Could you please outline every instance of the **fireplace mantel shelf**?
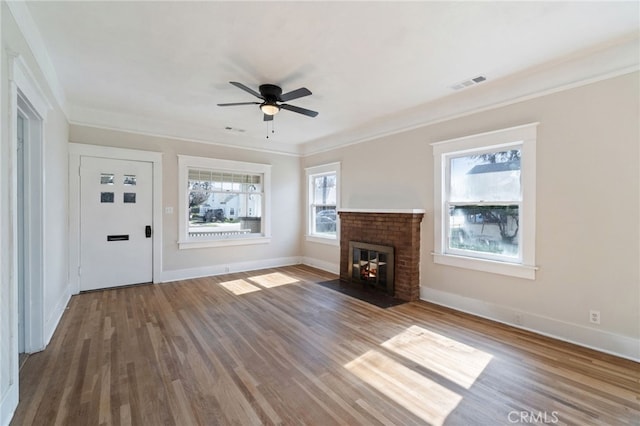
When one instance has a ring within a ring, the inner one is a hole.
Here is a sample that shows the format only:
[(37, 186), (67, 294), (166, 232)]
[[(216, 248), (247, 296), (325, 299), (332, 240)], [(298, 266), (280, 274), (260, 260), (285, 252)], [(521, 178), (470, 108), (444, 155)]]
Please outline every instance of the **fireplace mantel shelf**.
[(386, 209), (364, 208), (339, 208), (338, 213), (344, 212), (347, 213), (379, 213), (402, 214), (424, 214), (426, 210), (422, 209)]

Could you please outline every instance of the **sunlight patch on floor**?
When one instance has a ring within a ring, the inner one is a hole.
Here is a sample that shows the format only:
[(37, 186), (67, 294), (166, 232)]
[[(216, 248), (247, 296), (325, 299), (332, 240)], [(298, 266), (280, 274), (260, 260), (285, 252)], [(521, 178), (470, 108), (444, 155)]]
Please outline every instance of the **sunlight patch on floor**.
[(386, 396), (430, 424), (437, 425), (442, 425), (448, 416), (461, 401), (462, 397), (456, 393), (375, 350), (371, 350), (345, 365), (345, 368)]
[(492, 355), (467, 345), (418, 326), (414, 325), (403, 332), (384, 342), (381, 346), (426, 368), (467, 389), (471, 387), (492, 359)]
[(290, 284), (298, 282), (298, 280), (280, 272), (254, 276), (248, 278), (252, 281), (266, 288), (270, 288)]
[(260, 288), (242, 279), (229, 281), (221, 282), (220, 285), (227, 290), (236, 295), (240, 295), (262, 290)]

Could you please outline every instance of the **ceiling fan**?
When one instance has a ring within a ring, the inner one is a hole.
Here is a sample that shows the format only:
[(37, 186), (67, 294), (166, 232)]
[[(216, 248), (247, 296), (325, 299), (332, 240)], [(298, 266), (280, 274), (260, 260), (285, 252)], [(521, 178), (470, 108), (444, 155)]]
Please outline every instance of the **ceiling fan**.
[(216, 104), (219, 106), (257, 105), (259, 105), (264, 115), (264, 121), (269, 121), (273, 120), (273, 116), (283, 109), (305, 115), (311, 117), (316, 117), (318, 112), (284, 103), (285, 102), (313, 94), (305, 87), (283, 94), (282, 90), (279, 86), (271, 84), (263, 84), (259, 86), (259, 93), (252, 89), (238, 82), (230, 81), (231, 84), (255, 96), (264, 102), (248, 102), (230, 103)]

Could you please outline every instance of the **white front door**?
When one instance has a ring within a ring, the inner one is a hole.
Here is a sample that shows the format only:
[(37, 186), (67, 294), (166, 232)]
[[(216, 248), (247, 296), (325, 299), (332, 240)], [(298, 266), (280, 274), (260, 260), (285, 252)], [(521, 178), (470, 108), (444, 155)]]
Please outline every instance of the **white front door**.
[(80, 172), (80, 263), (80, 291), (151, 282), (153, 278), (152, 274), (153, 250), (152, 240), (153, 196), (153, 167), (151, 162), (123, 160), (82, 156)]

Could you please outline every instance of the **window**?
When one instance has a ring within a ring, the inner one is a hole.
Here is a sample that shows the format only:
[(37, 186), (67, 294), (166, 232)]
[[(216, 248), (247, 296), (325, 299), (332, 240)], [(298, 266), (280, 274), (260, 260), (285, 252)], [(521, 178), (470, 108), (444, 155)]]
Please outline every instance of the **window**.
[(536, 123), (503, 130), (434, 143), (435, 199), (434, 262), (443, 264), (532, 279), (535, 275), (535, 165)]
[(307, 193), (308, 207), (307, 213), (308, 221), (307, 239), (319, 242), (327, 242), (333, 244), (337, 244), (338, 227), (338, 219), (337, 210), (339, 206), (339, 177), (340, 163), (333, 163), (325, 165), (307, 168), (306, 172), (308, 189)]
[(268, 242), (269, 232), (269, 211), (270, 165), (213, 159), (200, 157), (179, 156), (180, 190), (180, 248), (189, 248), (245, 244)]

